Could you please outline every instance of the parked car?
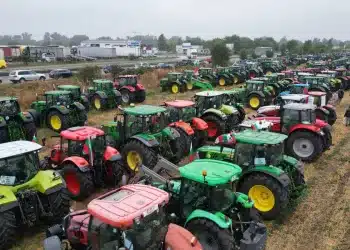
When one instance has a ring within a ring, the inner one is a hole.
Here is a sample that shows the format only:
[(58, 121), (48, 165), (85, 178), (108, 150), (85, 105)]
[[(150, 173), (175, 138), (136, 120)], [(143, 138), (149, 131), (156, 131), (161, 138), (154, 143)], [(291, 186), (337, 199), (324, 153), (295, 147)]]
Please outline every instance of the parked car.
[(27, 70), (14, 70), (16, 71), (11, 71), (8, 80), (14, 83), (23, 83), (26, 81), (32, 81), (39, 80), (43, 81), (46, 80), (46, 76), (43, 74), (36, 73), (35, 71)]
[(104, 67), (102, 68), (105, 74), (110, 73), (111, 69), (111, 65), (104, 65), (106, 66), (102, 66)]
[(170, 69), (174, 66), (169, 64), (164, 63), (160, 63), (158, 64), (157, 64), (156, 68), (165, 69)]
[(73, 74), (71, 70), (67, 69), (55, 69), (57, 70), (53, 70), (49, 73), (49, 77), (52, 78), (56, 79), (63, 78), (67, 78), (72, 77)]

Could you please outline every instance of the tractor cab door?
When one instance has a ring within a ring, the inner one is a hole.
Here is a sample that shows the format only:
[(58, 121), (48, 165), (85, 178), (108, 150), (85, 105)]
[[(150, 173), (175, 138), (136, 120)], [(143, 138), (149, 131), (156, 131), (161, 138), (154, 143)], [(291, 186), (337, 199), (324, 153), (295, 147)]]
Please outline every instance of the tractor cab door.
[(288, 109), (283, 109), (281, 113), (281, 125), (280, 123), (281, 128), (280, 131), (285, 134), (288, 134), (289, 132), (290, 127), (300, 123), (300, 116), (299, 118), (300, 113), (298, 110)]

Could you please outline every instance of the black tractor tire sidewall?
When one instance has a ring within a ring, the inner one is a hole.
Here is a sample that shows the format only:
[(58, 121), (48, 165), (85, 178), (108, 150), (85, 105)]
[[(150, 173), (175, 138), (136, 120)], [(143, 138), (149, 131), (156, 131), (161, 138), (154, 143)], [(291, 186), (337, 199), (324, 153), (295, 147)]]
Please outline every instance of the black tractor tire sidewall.
[(39, 127), (40, 127), (41, 124), (40, 115), (35, 109), (29, 109), (28, 112), (30, 113), (34, 120), (36, 126)]
[(0, 130), (0, 143), (10, 142), (8, 141), (10, 140), (7, 128), (7, 126), (3, 127), (1, 127)]
[(128, 102), (123, 102), (123, 98), (120, 100), (122, 100), (122, 104), (127, 105), (134, 102), (135, 98), (135, 93), (130, 91), (127, 89), (123, 89), (120, 91), (122, 96), (124, 95), (128, 95), (128, 98), (129, 96)]
[(188, 155), (191, 149), (191, 147), (192, 139), (190, 135), (189, 135), (184, 131), (180, 128), (175, 128), (179, 133), (180, 134), (180, 138), (179, 139), (181, 144), (183, 144), (182, 147), (184, 150), (185, 151), (181, 153), (184, 155)]
[(153, 148), (150, 148), (145, 145), (141, 142), (136, 140), (131, 140), (125, 144), (122, 150), (122, 155), (126, 166), (128, 171), (132, 171), (128, 165), (127, 162), (127, 156), (128, 152), (133, 151), (137, 152), (142, 158), (142, 164), (151, 169), (153, 169), (156, 164), (157, 164), (158, 160), (158, 159), (157, 155)]
[(6, 210), (8, 211), (1, 212), (0, 215), (0, 229), (1, 227), (0, 234), (0, 249), (3, 250), (10, 249), (11, 245), (15, 243), (18, 232), (16, 231), (17, 229), (16, 220), (16, 216), (15, 212), (11, 210)]
[(70, 199), (69, 194), (66, 188), (64, 186), (63, 188), (56, 192), (52, 193), (47, 196), (50, 208), (50, 212), (52, 213), (52, 217), (48, 217), (50, 224), (54, 224), (62, 222), (63, 217), (66, 215), (70, 212)]
[[(50, 111), (47, 116), (47, 126), (51, 129), (56, 132), (61, 132), (63, 130), (67, 129), (69, 127), (68, 122), (68, 117), (64, 115), (57, 111), (53, 110), (54, 111)], [(60, 117), (61, 123), (61, 128), (59, 130), (55, 130), (51, 125), (51, 123), (50, 121), (52, 116), (53, 116), (56, 115)]]
[(140, 103), (145, 101), (146, 97), (146, 93), (145, 90), (140, 90), (136, 92), (136, 96), (135, 99), (136, 97), (136, 102)]
[(34, 121), (32, 122), (24, 123), (23, 125), (23, 129), (25, 133), (26, 139), (27, 140), (32, 141), (37, 132), (36, 126), (34, 122)]
[[(102, 98), (98, 95), (94, 95), (92, 99), (92, 105), (90, 105), (94, 108), (92, 109), (99, 110), (104, 110), (108, 108), (107, 106), (108, 100), (106, 98)], [(95, 104), (95, 99), (99, 99), (100, 101), (101, 106), (100, 109), (96, 109)]]
[[(260, 107), (264, 105), (265, 102), (264, 101), (262, 97), (256, 94), (252, 94), (248, 96), (248, 105), (251, 109), (256, 110), (260, 108)], [(251, 107), (250, 104), (250, 99), (253, 97), (255, 97), (259, 99), (259, 103), (258, 107)]]

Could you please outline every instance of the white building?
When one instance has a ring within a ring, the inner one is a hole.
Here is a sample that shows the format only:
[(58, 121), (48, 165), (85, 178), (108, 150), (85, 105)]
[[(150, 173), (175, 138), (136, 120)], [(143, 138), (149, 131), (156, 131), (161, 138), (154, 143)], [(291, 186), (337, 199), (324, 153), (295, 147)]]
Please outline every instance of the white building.
[[(132, 55), (137, 56), (141, 56), (141, 41), (127, 40), (87, 40), (82, 42), (77, 50), (83, 52), (85, 56), (98, 57), (105, 57), (124, 56), (128, 56)], [(95, 48), (101, 48), (100, 51), (95, 49), (94, 51), (86, 49), (79, 50), (79, 48), (90, 48), (88, 47)], [(112, 48), (113, 51), (103, 50), (107, 48)]]
[(80, 45), (82, 47), (100, 47), (104, 48), (123, 47), (131, 47), (129, 48), (141, 47), (141, 41), (127, 40), (85, 40), (87, 41), (82, 41)]
[(204, 48), (203, 50), (203, 46), (199, 45), (193, 45), (190, 43), (184, 43), (181, 45), (176, 45), (176, 52), (177, 54), (190, 56), (192, 54), (202, 54), (207, 51)]

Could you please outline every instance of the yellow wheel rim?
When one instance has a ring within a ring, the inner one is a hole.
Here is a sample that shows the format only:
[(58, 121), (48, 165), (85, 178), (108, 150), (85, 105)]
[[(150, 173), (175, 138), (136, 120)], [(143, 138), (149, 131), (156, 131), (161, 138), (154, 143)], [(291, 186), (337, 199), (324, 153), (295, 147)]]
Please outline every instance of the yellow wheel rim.
[(192, 82), (188, 82), (187, 84), (186, 82), (186, 86), (188, 90), (192, 90), (193, 89), (193, 85)]
[(267, 212), (273, 209), (275, 205), (275, 198), (273, 193), (270, 189), (265, 186), (261, 185), (253, 185), (255, 186), (251, 187), (248, 193), (248, 196), (254, 201), (254, 205), (256, 209), (262, 212)]
[(127, 153), (127, 163), (129, 168), (133, 171), (138, 171), (138, 165), (139, 167), (142, 163), (142, 158), (139, 153), (138, 153), (134, 151), (131, 151)]
[(179, 88), (177, 84), (173, 84), (175, 85), (172, 85), (171, 89), (172, 93), (176, 94), (177, 93), (179, 92)]
[(238, 77), (235, 76), (233, 79), (233, 83), (236, 84), (237, 84), (239, 80)]
[(94, 101), (95, 110), (96, 109), (98, 110), (101, 109), (101, 102), (99, 98), (96, 98)]
[(50, 124), (53, 129), (56, 130), (60, 130), (62, 126), (62, 122), (59, 116), (58, 115), (54, 115), (52, 116), (51, 116), (50, 120)]
[(260, 103), (260, 101), (258, 97), (252, 97), (251, 99), (250, 97), (249, 104), (252, 108), (255, 108), (259, 107)]
[(267, 71), (266, 74), (267, 75), (271, 75), (273, 73), (271, 71)]
[(219, 80), (219, 84), (220, 86), (224, 86), (225, 84), (225, 79), (224, 78), (220, 78)]

